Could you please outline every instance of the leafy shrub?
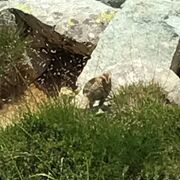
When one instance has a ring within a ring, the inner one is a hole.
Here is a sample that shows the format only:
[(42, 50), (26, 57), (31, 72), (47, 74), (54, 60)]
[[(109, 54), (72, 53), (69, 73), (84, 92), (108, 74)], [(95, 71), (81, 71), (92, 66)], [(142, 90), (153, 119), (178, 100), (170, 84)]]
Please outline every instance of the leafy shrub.
[(175, 105), (167, 104), (165, 100), (165, 96), (158, 86), (152, 85), (145, 87), (140, 85), (121, 88), (117, 94), (112, 99), (111, 113), (107, 113), (98, 115), (91, 112), (77, 109), (73, 106), (58, 100), (52, 103), (50, 102), (44, 105), (35, 113), (26, 112), (20, 122), (0, 131), (0, 177), (3, 179), (33, 179), (37, 180), (46, 179), (59, 179), (63, 180), (74, 179), (112, 180), (121, 179), (133, 180), (140, 179), (146, 180), (153, 179), (180, 179), (180, 109)]

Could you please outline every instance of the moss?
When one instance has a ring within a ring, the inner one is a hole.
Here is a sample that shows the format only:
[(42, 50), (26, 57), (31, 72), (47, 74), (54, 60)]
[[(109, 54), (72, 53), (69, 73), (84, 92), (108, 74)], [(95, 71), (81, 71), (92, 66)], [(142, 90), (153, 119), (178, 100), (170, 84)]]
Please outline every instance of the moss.
[(97, 16), (96, 21), (98, 23), (108, 23), (113, 19), (117, 12), (115, 11), (106, 11), (101, 13)]

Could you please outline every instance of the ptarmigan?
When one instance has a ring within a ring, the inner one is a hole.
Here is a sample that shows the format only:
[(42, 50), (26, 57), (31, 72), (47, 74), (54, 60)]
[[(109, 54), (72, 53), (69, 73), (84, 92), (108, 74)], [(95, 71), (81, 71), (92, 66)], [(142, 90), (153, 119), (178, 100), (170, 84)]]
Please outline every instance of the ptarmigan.
[(107, 72), (109, 73), (104, 73), (101, 75), (97, 77), (95, 77), (89, 80), (85, 85), (83, 89), (83, 94), (88, 98), (89, 102), (89, 108), (92, 108), (96, 100), (99, 100), (99, 106), (102, 106), (105, 100), (109, 94), (110, 93), (112, 84), (111, 83), (111, 73)]

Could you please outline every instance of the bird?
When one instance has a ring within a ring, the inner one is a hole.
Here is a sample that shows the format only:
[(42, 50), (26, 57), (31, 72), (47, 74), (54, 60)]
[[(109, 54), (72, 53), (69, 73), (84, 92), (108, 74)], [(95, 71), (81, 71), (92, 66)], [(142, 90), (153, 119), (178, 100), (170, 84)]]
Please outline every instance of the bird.
[(111, 74), (110, 72), (106, 72), (101, 75), (93, 78), (88, 81), (84, 86), (83, 91), (83, 95), (87, 97), (88, 101), (89, 108), (93, 108), (95, 101), (99, 100), (99, 105), (100, 107), (104, 104), (105, 100), (109, 94), (111, 90), (112, 85), (111, 78)]

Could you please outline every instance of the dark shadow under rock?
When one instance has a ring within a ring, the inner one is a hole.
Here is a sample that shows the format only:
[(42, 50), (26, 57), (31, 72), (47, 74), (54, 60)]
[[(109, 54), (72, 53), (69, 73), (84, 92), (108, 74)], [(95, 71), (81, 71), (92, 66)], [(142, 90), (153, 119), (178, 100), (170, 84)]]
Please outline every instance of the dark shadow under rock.
[(175, 52), (171, 63), (170, 69), (176, 73), (179, 78), (180, 76), (180, 38)]
[(105, 4), (114, 8), (121, 8), (121, 5), (127, 0), (98, 0), (96, 1), (100, 1)]
[(51, 62), (47, 68), (43, 73), (41, 76), (36, 79), (35, 83), (39, 88), (44, 90), (48, 95), (52, 96), (57, 95), (57, 94), (61, 87), (62, 87), (66, 86), (72, 88), (74, 91), (76, 88), (76, 82), (78, 77), (82, 71), (82, 70), (86, 64), (88, 59), (89, 59), (89, 56), (84, 56), (79, 54), (75, 54), (61, 48), (55, 48), (51, 51), (55, 53), (50, 53)]

